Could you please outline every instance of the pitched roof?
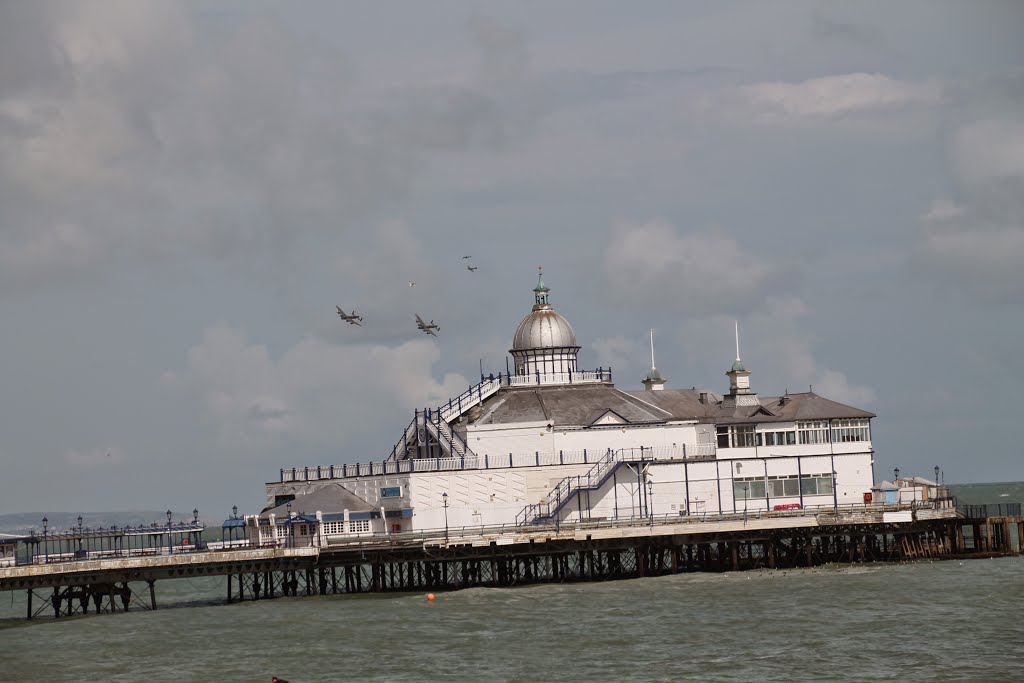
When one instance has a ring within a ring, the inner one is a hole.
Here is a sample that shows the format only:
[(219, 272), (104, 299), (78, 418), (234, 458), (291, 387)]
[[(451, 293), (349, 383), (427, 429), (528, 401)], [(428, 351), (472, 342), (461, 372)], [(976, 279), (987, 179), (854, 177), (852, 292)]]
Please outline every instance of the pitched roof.
[(475, 424), (505, 424), (546, 421), (556, 426), (585, 426), (608, 411), (612, 411), (630, 424), (644, 424), (663, 422), (671, 416), (668, 412), (638, 400), (634, 396), (605, 384), (578, 385), (503, 389), (484, 402), (482, 415)]
[(340, 483), (335, 482), (327, 485), (319, 486), (308, 493), (298, 494), (295, 499), (290, 502), (291, 507), (286, 503), (263, 511), (259, 517), (268, 518), (272, 513), (277, 518), (286, 517), (289, 513), (313, 515), (318, 511), (325, 513), (340, 513), (347, 509), (351, 512), (375, 510), (375, 508), (366, 501), (348, 490)]

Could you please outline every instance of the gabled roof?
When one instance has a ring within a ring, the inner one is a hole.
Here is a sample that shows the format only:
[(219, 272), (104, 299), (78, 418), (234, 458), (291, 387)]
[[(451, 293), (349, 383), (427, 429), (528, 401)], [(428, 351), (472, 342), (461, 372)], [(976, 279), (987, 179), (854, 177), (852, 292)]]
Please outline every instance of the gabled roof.
[(788, 394), (781, 397), (768, 397), (762, 398), (761, 403), (778, 416), (780, 420), (788, 421), (826, 419), (861, 418), (874, 418), (876, 414), (827, 399), (812, 392)]
[(811, 392), (790, 394), (779, 397), (761, 397), (757, 405), (725, 405), (721, 396), (700, 388), (653, 391), (621, 391), (608, 384), (517, 388), (504, 388), (484, 401), (482, 415), (474, 424), (504, 425), (525, 422), (546, 422), (554, 426), (600, 426), (595, 422), (603, 416), (612, 414), (622, 419), (621, 424), (655, 424), (673, 421), (691, 421), (721, 423), (763, 423), (876, 417), (873, 413), (826, 399)]
[(484, 401), (482, 415), (474, 424), (491, 424), (496, 425), (545, 421), (555, 426), (589, 426), (595, 419), (611, 411), (627, 424), (646, 424), (663, 422), (670, 418), (670, 414), (654, 406), (646, 404), (628, 393), (620, 391), (607, 384), (578, 385), (520, 388), (504, 388)]
[(260, 518), (268, 518), (272, 514), (279, 519), (287, 517), (289, 512), (299, 515), (314, 515), (318, 511), (328, 514), (333, 513), (340, 513), (347, 509), (351, 512), (375, 510), (373, 506), (363, 499), (348, 490), (340, 483), (335, 482), (330, 484), (318, 487), (307, 493), (297, 495), (295, 499), (287, 503), (265, 510), (260, 514)]
[(598, 425), (621, 424), (625, 424), (629, 422), (626, 419), (613, 410), (608, 409), (601, 412), (597, 417), (590, 421), (590, 426)]

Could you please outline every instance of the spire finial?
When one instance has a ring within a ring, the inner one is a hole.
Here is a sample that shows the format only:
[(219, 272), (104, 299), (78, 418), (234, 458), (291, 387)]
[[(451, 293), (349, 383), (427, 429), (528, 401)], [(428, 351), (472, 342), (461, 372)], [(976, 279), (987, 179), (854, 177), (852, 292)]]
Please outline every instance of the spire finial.
[(656, 367), (655, 360), (654, 350), (653, 333), (653, 327), (650, 331), (651, 358), (651, 363), (652, 369)]
[(736, 354), (736, 360), (739, 361), (741, 357), (740, 356), (739, 340), (738, 325), (738, 320), (735, 320), (735, 332)]
[(544, 284), (542, 266), (538, 266), (538, 282), (534, 289), (535, 297), (535, 306), (534, 310), (539, 310), (538, 307), (549, 305), (548, 296), (549, 288)]

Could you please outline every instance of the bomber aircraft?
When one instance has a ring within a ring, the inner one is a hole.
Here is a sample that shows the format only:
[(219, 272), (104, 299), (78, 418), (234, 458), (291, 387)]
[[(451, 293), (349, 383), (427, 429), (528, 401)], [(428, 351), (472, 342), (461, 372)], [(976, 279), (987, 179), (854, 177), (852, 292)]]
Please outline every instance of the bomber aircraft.
[(417, 313), (415, 316), (418, 329), (432, 336), (436, 336), (440, 329), (439, 325), (436, 325), (432, 319), (429, 324), (425, 322)]
[(362, 316), (358, 315), (354, 309), (351, 314), (346, 314), (340, 307), (336, 306), (339, 317), (344, 321), (356, 325), (361, 326)]

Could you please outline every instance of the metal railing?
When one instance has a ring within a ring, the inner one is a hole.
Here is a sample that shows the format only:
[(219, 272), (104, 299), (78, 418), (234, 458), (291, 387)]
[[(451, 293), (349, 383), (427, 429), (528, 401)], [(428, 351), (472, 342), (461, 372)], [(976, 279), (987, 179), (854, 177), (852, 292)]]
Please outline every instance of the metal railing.
[(964, 517), (968, 519), (982, 519), (996, 517), (1020, 517), (1022, 506), (1020, 503), (1004, 503), (1002, 504), (962, 505), (956, 506), (958, 512)]
[[(425, 458), (386, 461), (284, 469), (280, 469), (280, 482), (318, 481), (332, 479), (401, 474), (416, 472), (428, 472), (564, 465), (594, 464), (607, 456), (607, 451), (590, 451), (583, 449), (571, 451), (535, 451), (531, 453), (477, 454), (468, 451), (466, 456)], [(645, 452), (651, 453), (651, 459), (713, 459), (716, 452), (716, 445), (712, 443), (665, 447), (645, 448)]]
[[(552, 489), (544, 501), (526, 506), (516, 517), (516, 525), (532, 524), (552, 518), (570, 500), (584, 490), (595, 490), (604, 484), (617, 467), (624, 463), (634, 464), (659, 460), (700, 460), (713, 459), (715, 455), (714, 444), (701, 444), (689, 447), (685, 444), (680, 447), (670, 447), (656, 448), (652, 447), (624, 448), (613, 451), (609, 449), (604, 457), (600, 460), (585, 474), (565, 477)], [(693, 449), (697, 453), (688, 452), (688, 448)]]
[(509, 386), (514, 387), (559, 384), (586, 384), (607, 383), (612, 381), (611, 369), (600, 368), (595, 371), (570, 371), (558, 373), (543, 373), (537, 372), (530, 374), (517, 375), (509, 378)]

